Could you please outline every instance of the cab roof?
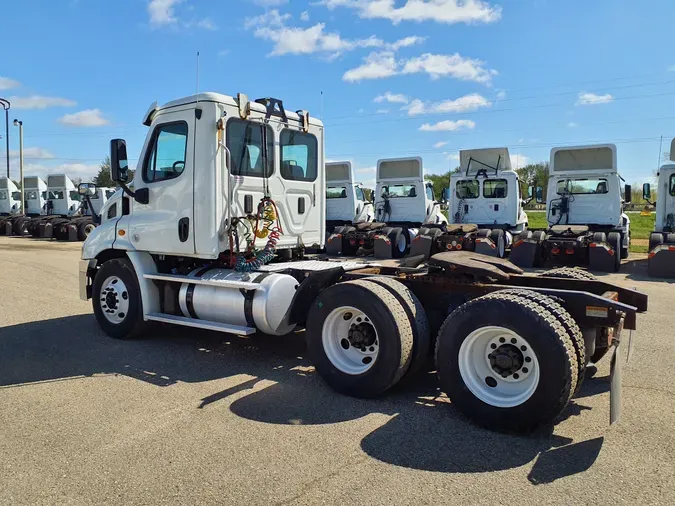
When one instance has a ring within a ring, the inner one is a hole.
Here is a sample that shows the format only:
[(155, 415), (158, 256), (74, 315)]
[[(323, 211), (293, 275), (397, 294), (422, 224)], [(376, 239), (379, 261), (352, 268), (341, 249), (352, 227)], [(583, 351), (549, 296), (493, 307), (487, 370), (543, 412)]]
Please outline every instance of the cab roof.
[[(144, 121), (153, 112), (173, 107), (192, 104), (199, 102), (211, 102), (225, 104), (235, 107), (239, 106), (236, 98), (231, 96), (215, 92), (203, 92), (198, 94), (185, 97), (168, 102), (160, 106), (153, 102), (144, 118)], [(250, 104), (251, 110), (259, 112), (266, 112), (265, 106), (250, 99)], [(313, 117), (310, 113), (309, 118), (309, 123), (314, 126), (323, 127), (323, 123), (320, 119)], [(296, 112), (286, 109), (286, 114), (288, 118), (297, 121), (301, 121), (300, 117)]]

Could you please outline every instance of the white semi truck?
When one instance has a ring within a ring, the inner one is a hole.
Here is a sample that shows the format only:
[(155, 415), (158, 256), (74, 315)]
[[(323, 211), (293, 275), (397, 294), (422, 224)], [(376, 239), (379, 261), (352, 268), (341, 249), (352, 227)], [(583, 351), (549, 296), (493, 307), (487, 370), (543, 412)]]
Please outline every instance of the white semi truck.
[(22, 212), (21, 199), (21, 193), (13, 181), (6, 177), (0, 177), (0, 235), (5, 235), (8, 228), (11, 232), (11, 226), (14, 217), (18, 215)]
[(460, 151), (460, 171), (451, 174), (448, 200), (450, 224), (440, 227), (423, 229), (413, 245), (410, 255), (423, 254), (427, 257), (439, 251), (472, 251), (504, 258), (510, 250), (515, 237), (528, 230), (528, 218), (522, 207), (528, 200), (522, 198), (519, 175), (512, 168), (508, 148), (486, 148)]
[[(649, 235), (648, 272), (651, 277), (675, 278), (675, 139), (672, 140), (670, 150), (670, 160), (659, 168), (657, 187), (657, 200), (653, 203), (656, 212), (655, 221), (655, 230)], [(650, 183), (644, 183), (643, 188), (643, 198), (649, 203), (652, 199)]]
[[(570, 265), (587, 265), (591, 270), (606, 271), (619, 271), (621, 259), (628, 257), (630, 242), (630, 220), (624, 211), (624, 204), (631, 201), (631, 185), (622, 186), (622, 179), (617, 170), (617, 147), (611, 143), (594, 145), (552, 148), (550, 160), (550, 172), (547, 191), (547, 218), (549, 226), (547, 230), (535, 232), (533, 236), (517, 238), (518, 247), (522, 249), (516, 263), (522, 266), (532, 266), (549, 262)], [(536, 188), (537, 202), (543, 202), (543, 190)]]
[(420, 157), (404, 158), (382, 159), (377, 162), (376, 184), (374, 204), (375, 221), (371, 223), (363, 223), (334, 232), (328, 239), (326, 251), (332, 254), (353, 255), (359, 252), (372, 253), (378, 258), (400, 258), (409, 253), (411, 245), (421, 230), (432, 227), (442, 228), (448, 222), (442, 211), (442, 203), (435, 200), (432, 182), (424, 181), (423, 163)]
[[(599, 333), (607, 337), (613, 350), (618, 350), (623, 328), (635, 328), (636, 313), (647, 310), (646, 295), (598, 280), (583, 281), (558, 277), (553, 270), (545, 276), (526, 276), (509, 261), (468, 252), (443, 252), (424, 262), (321, 259), (302, 256), (306, 245), (323, 246), (325, 226), (324, 126), (305, 111), (287, 112), (280, 100), (269, 98), (251, 101), (243, 94), (233, 97), (215, 93), (202, 93), (159, 106), (152, 104), (142, 122), (150, 128), (139, 157), (133, 190), (128, 187), (129, 174), (125, 141), (111, 140), (111, 176), (122, 187), (103, 208), (102, 222), (84, 242), (79, 274), (81, 299), (91, 299), (97, 324), (112, 338), (127, 339), (142, 333), (148, 324), (158, 322), (247, 336), (258, 331), (281, 336), (305, 327), (308, 353), (319, 375), (336, 391), (359, 397), (376, 397), (425, 366), (432, 348), (441, 386), (456, 407), (478, 423), (499, 430), (527, 431), (555, 420), (579, 386)], [(380, 195), (399, 192), (404, 200), (408, 173), (417, 164), (398, 169), (399, 181), (377, 187)], [(620, 368), (612, 366), (611, 421), (617, 419)], [(423, 192), (423, 183), (416, 173), (414, 183)], [(91, 185), (80, 185), (82, 193), (91, 192)], [(381, 212), (396, 213), (394, 205)]]
[[(33, 217), (37, 217), (46, 212), (43, 208), (46, 202), (46, 184), (39, 176), (25, 176), (24, 181), (25, 189), (24, 193), (25, 199), (25, 213), (21, 212), (17, 214), (10, 219), (5, 220), (4, 229), (0, 223), (0, 233), (4, 232), (7, 235), (24, 235), (28, 234), (27, 225)], [(20, 202), (20, 191), (16, 197)]]

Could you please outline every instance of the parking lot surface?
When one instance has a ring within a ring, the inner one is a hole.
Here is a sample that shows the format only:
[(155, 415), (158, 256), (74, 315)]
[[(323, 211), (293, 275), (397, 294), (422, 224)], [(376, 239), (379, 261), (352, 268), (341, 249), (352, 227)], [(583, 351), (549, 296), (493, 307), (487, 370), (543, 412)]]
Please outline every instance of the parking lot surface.
[(632, 360), (624, 369), (623, 414), (620, 423), (609, 428), (609, 359), (602, 360), (595, 378), (588, 379), (558, 425), (527, 437), (498, 434), (472, 426), (440, 392), (432, 372), (378, 400), (358, 400), (338, 395), (322, 384), (306, 358), (303, 332), (287, 337), (256, 336), (247, 339), (192, 329), (160, 327), (141, 339), (127, 342), (110, 339), (97, 328), (90, 304), (78, 299), (77, 266), (81, 245), (0, 236), (0, 504), (364, 504), (515, 504), (675, 504), (675, 310), (675, 286), (670, 282), (647, 279), (644, 259), (629, 260), (620, 274), (605, 275), (611, 281), (646, 292), (650, 297), (650, 312), (639, 316)]

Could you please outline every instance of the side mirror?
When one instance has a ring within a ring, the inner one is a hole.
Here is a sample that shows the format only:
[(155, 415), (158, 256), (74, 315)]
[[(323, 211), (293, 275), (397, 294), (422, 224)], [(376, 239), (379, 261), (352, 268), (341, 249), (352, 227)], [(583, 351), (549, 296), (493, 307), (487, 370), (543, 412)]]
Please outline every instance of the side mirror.
[(441, 192), (441, 201), (444, 202), (448, 202), (449, 198), (449, 189), (447, 188), (443, 188)]
[(652, 198), (651, 197), (650, 183), (644, 183), (642, 193), (643, 191), (643, 198), (644, 200), (648, 200)]
[(630, 203), (632, 200), (632, 189), (631, 185), (627, 184), (625, 185), (624, 194), (624, 199), (625, 203)]
[(111, 150), (110, 157), (111, 162), (110, 171), (112, 180), (118, 183), (125, 183), (129, 180), (128, 162), (126, 146), (125, 140), (121, 139), (113, 139), (110, 146)]
[(543, 195), (543, 189), (540, 185), (535, 188), (535, 198), (536, 202), (540, 204), (544, 202)]
[(96, 192), (96, 185), (93, 183), (80, 183), (78, 186), (78, 193), (83, 196), (94, 196)]

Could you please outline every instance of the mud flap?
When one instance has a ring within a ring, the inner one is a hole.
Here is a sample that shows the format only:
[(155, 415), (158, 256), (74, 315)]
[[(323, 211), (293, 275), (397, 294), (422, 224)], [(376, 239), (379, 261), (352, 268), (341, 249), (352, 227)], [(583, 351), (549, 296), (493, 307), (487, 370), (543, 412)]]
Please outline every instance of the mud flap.
[(540, 266), (541, 245), (535, 241), (530, 239), (517, 239), (512, 246), (509, 259), (512, 263), (520, 267), (529, 268)]
[(430, 257), (433, 243), (434, 239), (430, 236), (426, 235), (418, 235), (411, 243), (409, 256), (414, 257), (419, 255), (423, 255), (425, 261)]
[(77, 225), (69, 224), (66, 225), (67, 235), (67, 241), (71, 242), (75, 242), (78, 241), (78, 229)]
[(13, 235), (13, 226), (12, 222), (8, 221), (4, 224), (5, 231), (5, 235), (9, 236)]
[(497, 245), (488, 237), (480, 237), (475, 239), (475, 252), (481, 254), (491, 256), (498, 256)]
[(43, 238), (47, 238), (51, 239), (53, 236), (53, 224), (49, 222), (44, 222), (46, 223), (40, 223), (38, 226), (38, 237)]
[(668, 245), (668, 244), (656, 246), (652, 251), (649, 252), (648, 259), (648, 274), (650, 277), (675, 278), (675, 245), (672, 244)]
[(374, 239), (374, 254), (375, 258), (382, 259), (388, 259), (393, 258), (393, 249), (391, 240), (387, 236), (378, 234)]
[(327, 240), (326, 245), (326, 253), (330, 255), (340, 255), (342, 252), (342, 245), (343, 239), (342, 234), (331, 234)]
[(615, 252), (613, 248), (606, 243), (592, 242), (589, 246), (588, 254), (589, 262), (588, 266), (590, 270), (606, 272), (615, 272), (615, 261), (616, 263), (615, 255), (621, 254), (619, 252)]
[(624, 318), (622, 317), (616, 329), (612, 344), (613, 350), (610, 365), (610, 424), (614, 424), (620, 419), (622, 403), (621, 394), (621, 379), (622, 367), (620, 353), (621, 336), (624, 325)]

